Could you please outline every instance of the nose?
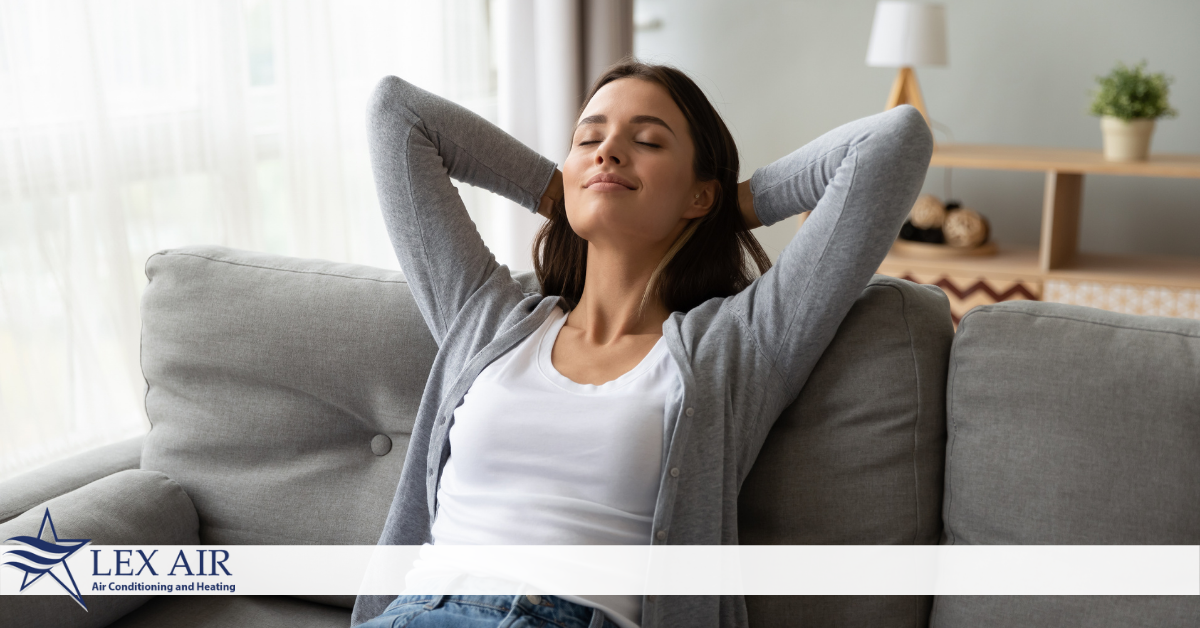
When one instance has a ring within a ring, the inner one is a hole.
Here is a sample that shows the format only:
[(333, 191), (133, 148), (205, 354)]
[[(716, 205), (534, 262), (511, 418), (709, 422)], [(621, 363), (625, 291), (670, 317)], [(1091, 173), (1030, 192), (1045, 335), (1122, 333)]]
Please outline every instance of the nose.
[(619, 149), (611, 137), (604, 140), (595, 153), (596, 165), (603, 165), (607, 159), (616, 165), (620, 165), (622, 161), (622, 157), (619, 153)]

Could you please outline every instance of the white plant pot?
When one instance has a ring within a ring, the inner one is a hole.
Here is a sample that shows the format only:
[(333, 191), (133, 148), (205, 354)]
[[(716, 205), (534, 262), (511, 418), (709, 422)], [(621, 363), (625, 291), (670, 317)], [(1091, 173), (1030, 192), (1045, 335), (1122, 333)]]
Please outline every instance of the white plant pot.
[(1111, 116), (1101, 116), (1101, 125), (1103, 141), (1103, 151), (1106, 160), (1115, 161), (1143, 161), (1147, 159), (1152, 135), (1155, 125), (1155, 118), (1137, 118), (1127, 121)]

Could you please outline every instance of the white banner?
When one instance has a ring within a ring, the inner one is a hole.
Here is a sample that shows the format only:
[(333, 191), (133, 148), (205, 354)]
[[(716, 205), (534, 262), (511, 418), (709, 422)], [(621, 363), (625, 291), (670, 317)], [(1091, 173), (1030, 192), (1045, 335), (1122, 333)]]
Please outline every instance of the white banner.
[(468, 572), (481, 576), (456, 583), (453, 591), (412, 590), (408, 593), (496, 594), (537, 592), (543, 594), (601, 595), (644, 594), (677, 595), (1200, 595), (1200, 546), (330, 546), (106, 546), (62, 539), (34, 544), (14, 540), (0, 546), (0, 595), (70, 595), (83, 605), (93, 595), (313, 595), (400, 594), (413, 574)]

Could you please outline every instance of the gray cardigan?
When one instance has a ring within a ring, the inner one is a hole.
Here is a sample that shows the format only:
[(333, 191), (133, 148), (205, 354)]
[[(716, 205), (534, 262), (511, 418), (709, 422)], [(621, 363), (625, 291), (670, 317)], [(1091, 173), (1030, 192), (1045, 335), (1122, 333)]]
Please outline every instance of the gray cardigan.
[[(883, 259), (920, 190), (932, 152), (932, 137), (920, 112), (906, 105), (840, 126), (753, 174), (750, 181), (756, 214), (765, 226), (809, 210), (813, 212), (770, 269), (737, 295), (709, 299), (688, 312), (673, 312), (661, 329), (683, 379), (683, 394), (667, 407), (669, 441), (653, 519), (653, 544), (702, 545), (738, 544), (737, 505), (738, 492), (775, 420), (794, 400), (843, 319)], [(367, 112), (370, 156), (386, 226), (414, 299), (439, 348), (421, 400), (402, 473), (379, 544), (418, 545), (429, 541), (441, 471), (450, 454), (447, 436), (455, 411), (480, 370), (539, 327), (561, 297), (525, 292), (485, 246), (450, 178), (498, 193), (534, 212), (557, 166), (471, 111), (391, 75), (377, 85)], [(743, 596), (645, 596), (643, 600), (642, 628), (730, 628), (749, 624)], [(395, 596), (358, 596), (353, 610), (352, 626), (379, 615)]]

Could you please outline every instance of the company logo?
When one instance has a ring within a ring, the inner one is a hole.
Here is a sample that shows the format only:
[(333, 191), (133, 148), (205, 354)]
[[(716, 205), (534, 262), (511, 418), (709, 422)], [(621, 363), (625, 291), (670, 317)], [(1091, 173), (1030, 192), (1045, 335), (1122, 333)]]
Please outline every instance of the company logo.
[[(23, 591), (47, 574), (54, 579), (86, 612), (87, 608), (83, 601), (78, 586), (65, 560), (89, 543), (91, 539), (62, 539), (58, 537), (50, 514), (47, 507), (37, 537), (27, 536), (18, 536), (7, 539), (25, 545), (26, 549), (15, 549), (4, 552), (5, 564), (16, 568), (25, 572), (20, 590)], [(54, 542), (41, 539), (48, 525)]]

